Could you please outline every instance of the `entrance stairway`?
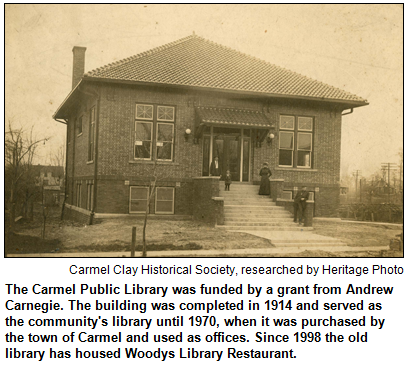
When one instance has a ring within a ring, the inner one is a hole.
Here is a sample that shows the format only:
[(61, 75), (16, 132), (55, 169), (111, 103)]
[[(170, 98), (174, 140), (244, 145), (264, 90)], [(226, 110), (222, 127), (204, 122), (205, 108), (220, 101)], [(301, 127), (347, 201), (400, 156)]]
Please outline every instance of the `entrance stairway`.
[(310, 231), (314, 228), (301, 226), (293, 222), (293, 218), (292, 214), (283, 208), (276, 205), (269, 196), (262, 196), (258, 195), (259, 186), (248, 183), (233, 182), (230, 187), (230, 191), (224, 191), (224, 182), (220, 182), (220, 196), (224, 197), (224, 224), (217, 227), (229, 230), (260, 231)]

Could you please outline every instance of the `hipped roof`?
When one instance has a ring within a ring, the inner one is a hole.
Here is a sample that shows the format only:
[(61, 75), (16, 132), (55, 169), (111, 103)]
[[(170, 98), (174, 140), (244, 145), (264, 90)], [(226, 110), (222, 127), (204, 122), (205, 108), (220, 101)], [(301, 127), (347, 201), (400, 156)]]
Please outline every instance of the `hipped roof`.
[[(195, 35), (192, 35), (181, 39), (91, 71), (85, 74), (82, 81), (103, 81), (186, 87), (260, 95), (267, 97), (286, 97), (296, 99), (307, 99), (340, 103), (349, 108), (368, 104), (366, 100), (356, 95), (310, 78), (232, 49), (218, 44)], [(55, 114), (53, 118), (64, 118), (57, 115), (62, 105)], [(71, 97), (72, 92), (65, 101)]]

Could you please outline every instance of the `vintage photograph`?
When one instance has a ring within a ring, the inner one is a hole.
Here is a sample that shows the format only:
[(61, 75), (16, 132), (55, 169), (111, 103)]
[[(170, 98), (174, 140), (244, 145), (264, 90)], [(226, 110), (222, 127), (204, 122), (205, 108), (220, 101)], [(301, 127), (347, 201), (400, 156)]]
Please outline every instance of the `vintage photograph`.
[(111, 5), (15, 4), (5, 6), (5, 161), (4, 165), (5, 257), (403, 257), (403, 5), (319, 5)]

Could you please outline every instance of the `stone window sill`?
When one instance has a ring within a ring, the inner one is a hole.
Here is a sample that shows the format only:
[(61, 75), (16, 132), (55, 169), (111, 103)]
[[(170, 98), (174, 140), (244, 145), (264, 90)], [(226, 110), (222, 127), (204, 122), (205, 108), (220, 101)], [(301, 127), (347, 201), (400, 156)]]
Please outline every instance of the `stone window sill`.
[(287, 171), (304, 172), (318, 172), (318, 169), (300, 168), (292, 168), (288, 167), (288, 168), (281, 167), (277, 167), (273, 169), (277, 171)]
[(179, 166), (180, 164), (175, 162), (167, 161), (157, 161), (157, 162), (145, 160), (131, 160), (130, 159), (129, 164), (143, 164), (154, 165), (156, 162), (158, 166), (159, 165), (164, 165)]

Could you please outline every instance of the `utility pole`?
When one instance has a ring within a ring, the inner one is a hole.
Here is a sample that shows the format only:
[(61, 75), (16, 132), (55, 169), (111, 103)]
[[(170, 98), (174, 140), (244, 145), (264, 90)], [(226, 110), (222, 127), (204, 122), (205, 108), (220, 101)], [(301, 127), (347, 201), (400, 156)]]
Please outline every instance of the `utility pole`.
[(360, 202), (362, 202), (362, 179), (360, 179)]
[(387, 169), (387, 174), (388, 188), (387, 186), (388, 192), (388, 203), (390, 203), (390, 199), (391, 177), (391, 170), (396, 170), (397, 168), (397, 164), (393, 163), (382, 163), (381, 166), (382, 169), (385, 173)]

